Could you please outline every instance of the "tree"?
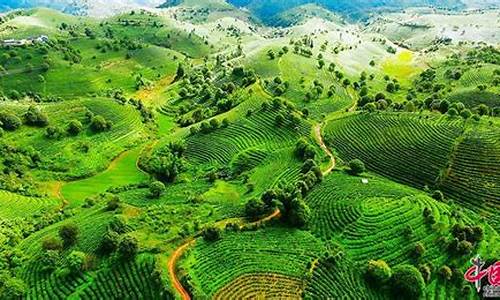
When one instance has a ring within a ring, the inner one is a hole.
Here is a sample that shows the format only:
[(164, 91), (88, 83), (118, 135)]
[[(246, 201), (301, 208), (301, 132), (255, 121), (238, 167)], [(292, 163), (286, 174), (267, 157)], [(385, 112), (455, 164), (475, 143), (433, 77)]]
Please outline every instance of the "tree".
[(447, 111), (448, 115), (452, 117), (456, 117), (459, 114), (456, 108), (453, 107), (451, 108)]
[(99, 115), (96, 115), (92, 117), (90, 127), (91, 125), (91, 129), (96, 132), (102, 132), (111, 129), (112, 125), (112, 123), (111, 122), (106, 120), (103, 116)]
[(0, 276), (0, 298), (3, 299), (20, 299), (27, 291), (27, 287), (25, 283), (20, 279), (12, 277), (3, 278), (3, 276)]
[(4, 129), (9, 131), (13, 131), (20, 127), (22, 124), (22, 122), (20, 118), (13, 114), (5, 112), (0, 112), (0, 126)]
[(354, 159), (349, 162), (350, 173), (354, 175), (358, 175), (364, 172), (365, 172), (366, 169), (364, 164), (361, 160), (357, 159)]
[(246, 203), (245, 208), (245, 212), (247, 217), (254, 219), (256, 219), (261, 216), (267, 211), (266, 204), (259, 198), (252, 198)]
[(299, 139), (295, 147), (295, 155), (299, 158), (303, 160), (312, 159), (314, 159), (316, 154), (314, 146), (311, 145), (308, 141), (303, 138), (302, 138), (300, 139)]
[(311, 213), (310, 209), (304, 200), (296, 198), (291, 201), (290, 205), (289, 210), (287, 213), (288, 217), (288, 220), (290, 224), (296, 227), (304, 227), (308, 222), (310, 218)]
[(79, 233), (79, 229), (78, 228), (75, 224), (69, 223), (68, 224), (62, 225), (59, 229), (59, 235), (61, 238), (63, 242), (64, 247), (69, 247), (73, 245), (77, 242)]
[(439, 272), (440, 277), (445, 280), (451, 280), (451, 279), (453, 275), (452, 269), (445, 265), (440, 268), (438, 274)]
[(275, 54), (273, 50), (271, 49), (269, 49), (267, 53), (268, 56), (270, 60), (276, 59), (275, 58)]
[(395, 91), (395, 84), (391, 82), (389, 83), (388, 83), (386, 87), (386, 91), (390, 93), (394, 93)]
[(77, 120), (71, 120), (68, 124), (67, 128), (67, 132), (71, 135), (75, 136), (79, 134), (79, 133), (83, 131), (83, 126), (81, 122)]
[(393, 268), (393, 274), (391, 282), (392, 284), (392, 290), (395, 296), (400, 299), (419, 299), (422, 295), (424, 291), (425, 287), (425, 282), (421, 274), (418, 269), (411, 265), (400, 265)]
[(177, 67), (176, 73), (176, 77), (175, 77), (174, 81), (177, 81), (183, 78), (185, 74), (185, 72), (183, 64), (179, 63)]
[(43, 113), (39, 107), (34, 106), (30, 106), (27, 111), (23, 116), (26, 124), (32, 126), (43, 127), (47, 126), (49, 122), (48, 120), (48, 116), (44, 113)]
[(388, 264), (383, 260), (370, 260), (366, 268), (365, 274), (368, 280), (372, 283), (376, 285), (384, 285), (389, 282), (392, 275), (392, 271)]
[(414, 253), (417, 258), (419, 258), (423, 256), (426, 250), (424, 245), (420, 242), (417, 242), (414, 247)]
[(153, 198), (158, 198), (164, 193), (166, 189), (164, 184), (162, 182), (158, 181), (154, 181), (150, 184), (149, 188), (150, 196)]
[(118, 252), (121, 258), (125, 259), (129, 259), (134, 258), (137, 253), (139, 248), (137, 239), (133, 237), (126, 235), (120, 239), (118, 246)]
[(56, 126), (48, 126), (45, 131), (45, 136), (50, 139), (58, 139), (62, 137), (64, 133), (64, 132), (60, 127)]
[(484, 104), (480, 104), (474, 108), (474, 112), (475, 110), (480, 116), (487, 115), (489, 114), (489, 110), (490, 111), (488, 106)]
[(217, 240), (221, 239), (221, 231), (219, 228), (212, 226), (210, 227), (208, 227), (203, 230), (203, 236), (204, 240), (211, 242), (217, 241)]
[(85, 268), (86, 258), (86, 254), (80, 251), (72, 251), (66, 258), (66, 265), (72, 274), (78, 274), (82, 272)]
[(465, 109), (460, 112), (461, 117), (465, 119), (469, 119), (472, 115), (471, 111), (469, 109)]
[(114, 231), (110, 230), (108, 230), (104, 235), (101, 240), (99, 247), (99, 250), (103, 253), (108, 254), (113, 252), (118, 248), (119, 240), (120, 242), (120, 237), (118, 233)]
[(42, 248), (47, 251), (52, 250), (56, 250), (58, 251), (62, 249), (63, 248), (63, 244), (61, 240), (55, 237), (50, 236), (50, 237), (45, 238), (42, 242)]
[(444, 194), (439, 190), (435, 190), (432, 195), (432, 199), (433, 197), (435, 200), (442, 201), (444, 200)]
[(113, 195), (108, 201), (106, 206), (106, 210), (109, 211), (113, 211), (119, 208), (121, 205), (119, 197), (117, 195)]

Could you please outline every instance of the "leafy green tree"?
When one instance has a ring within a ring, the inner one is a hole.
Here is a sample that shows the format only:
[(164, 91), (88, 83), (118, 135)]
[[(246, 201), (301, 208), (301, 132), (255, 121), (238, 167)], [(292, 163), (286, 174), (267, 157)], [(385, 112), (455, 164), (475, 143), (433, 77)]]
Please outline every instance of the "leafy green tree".
[(82, 272), (85, 268), (86, 258), (86, 254), (80, 251), (72, 251), (66, 258), (66, 265), (72, 274), (78, 274)]
[(292, 225), (300, 228), (306, 226), (309, 221), (311, 213), (310, 209), (304, 200), (296, 198), (291, 201), (291, 203), (288, 213), (287, 211), (288, 216), (288, 220), (290, 223)]
[(406, 299), (410, 300), (415, 299), (419, 299), (423, 294), (425, 287), (425, 282), (421, 274), (418, 269), (411, 265), (400, 265), (393, 268), (393, 274), (391, 282), (392, 284), (392, 290), (395, 296), (399, 299)]
[(178, 64), (176, 72), (176, 76), (174, 80), (175, 81), (177, 81), (183, 78), (185, 74), (185, 70), (183, 64), (179, 63), (181, 64)]
[(11, 113), (5, 112), (0, 112), (0, 126), (4, 129), (9, 131), (13, 131), (20, 127), (22, 124), (22, 120), (15, 115)]
[(266, 204), (259, 198), (252, 198), (247, 202), (245, 206), (245, 210), (246, 216), (252, 219), (256, 219), (266, 213), (267, 209)]
[(27, 112), (23, 115), (25, 123), (26, 124), (32, 126), (43, 127), (47, 126), (49, 122), (48, 120), (48, 116), (43, 112), (42, 112), (40, 108), (35, 106), (30, 106)]
[(448, 281), (452, 279), (453, 273), (450, 267), (449, 267), (445, 265), (439, 269), (438, 273), (442, 279), (446, 280)]
[(414, 246), (414, 253), (417, 258), (419, 258), (423, 256), (426, 250), (424, 245), (420, 242), (417, 242)]
[(435, 190), (432, 195), (432, 199), (433, 197), (435, 200), (442, 201), (444, 200), (444, 194), (439, 190)]
[(56, 126), (48, 126), (45, 131), (45, 136), (50, 139), (59, 139), (63, 137), (64, 133), (64, 132), (60, 127)]
[(103, 116), (99, 115), (96, 115), (92, 117), (90, 127), (91, 125), (91, 129), (96, 132), (102, 132), (108, 130), (110, 130), (112, 126), (112, 122), (111, 121), (107, 121)]
[(68, 124), (67, 128), (67, 132), (71, 135), (75, 136), (79, 134), (79, 133), (83, 131), (83, 126), (81, 122), (77, 120), (71, 120)]
[(104, 235), (101, 240), (99, 247), (99, 249), (102, 253), (107, 254), (114, 252), (118, 248), (119, 240), (120, 242), (120, 237), (118, 233), (114, 231), (110, 230), (108, 230)]
[(314, 159), (316, 155), (315, 149), (306, 139), (302, 138), (301, 137), (296, 144), (295, 149), (295, 155), (299, 158), (303, 160), (312, 159)]
[(465, 119), (469, 119), (472, 115), (471, 111), (469, 109), (465, 109), (460, 112), (461, 117)]
[(365, 270), (365, 274), (368, 280), (375, 285), (384, 285), (388, 283), (392, 275), (392, 271), (388, 264), (383, 260), (370, 260)]
[(209, 242), (213, 242), (221, 239), (222, 235), (221, 231), (219, 228), (213, 226), (209, 227), (208, 227), (203, 230), (203, 239)]
[(42, 248), (47, 251), (52, 250), (58, 250), (56, 251), (62, 250), (63, 246), (63, 244), (61, 240), (55, 237), (51, 236), (49, 236), (42, 241)]
[(20, 279), (14, 277), (6, 276), (8, 275), (2, 276), (0, 274), (0, 299), (11, 300), (17, 299), (21, 299), (25, 295), (27, 291), (27, 285)]
[(364, 164), (361, 160), (357, 159), (354, 159), (349, 162), (350, 173), (354, 175), (358, 175), (364, 172), (365, 172), (366, 169)]
[(454, 117), (458, 116), (459, 113), (458, 113), (457, 109), (452, 107), (453, 108), (450, 108), (447, 112), (449, 116)]
[(118, 253), (122, 259), (130, 259), (135, 257), (138, 252), (139, 247), (137, 239), (133, 237), (126, 235), (120, 239), (118, 246)]
[(107, 211), (114, 211), (120, 207), (121, 206), (121, 202), (119, 197), (116, 195), (114, 195), (107, 201), (106, 208)]
[(78, 241), (79, 231), (78, 227), (75, 224), (71, 223), (67, 223), (69, 224), (62, 225), (59, 229), (59, 235), (63, 242), (64, 247), (69, 247), (73, 245)]
[(150, 196), (153, 198), (158, 198), (164, 193), (166, 189), (164, 184), (162, 182), (158, 181), (154, 181), (150, 184), (149, 188)]

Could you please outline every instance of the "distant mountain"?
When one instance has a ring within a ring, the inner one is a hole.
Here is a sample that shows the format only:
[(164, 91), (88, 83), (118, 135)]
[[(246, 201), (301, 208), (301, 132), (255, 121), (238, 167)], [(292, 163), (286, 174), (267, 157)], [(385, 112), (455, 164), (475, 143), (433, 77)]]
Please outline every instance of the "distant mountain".
[[(281, 14), (286, 11), (305, 4), (316, 4), (334, 12), (337, 12), (354, 19), (366, 17), (375, 12), (383, 10), (395, 10), (418, 6), (431, 6), (452, 9), (458, 9), (467, 8), (469, 4), (473, 3), (475, 7), (482, 6), (499, 5), (499, 0), (480, 1), (470, 0), (405, 0), (401, 1), (397, 0), (227, 0), (235, 6), (248, 8), (252, 13), (261, 19), (273, 22), (273, 18)], [(481, 5), (480, 2), (486, 2), (486, 5)]]
[(111, 15), (115, 13), (139, 7), (156, 7), (164, 2), (166, 0), (0, 0), (0, 12), (9, 10), (22, 8), (45, 7), (56, 9), (67, 13), (76, 14), (85, 14), (96, 16), (104, 16)]

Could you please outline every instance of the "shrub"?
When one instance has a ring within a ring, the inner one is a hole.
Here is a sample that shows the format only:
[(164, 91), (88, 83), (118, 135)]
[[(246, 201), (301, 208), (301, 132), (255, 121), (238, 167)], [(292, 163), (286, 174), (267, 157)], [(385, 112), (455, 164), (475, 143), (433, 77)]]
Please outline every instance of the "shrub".
[(45, 136), (50, 139), (59, 139), (64, 136), (64, 131), (59, 127), (55, 126), (48, 126), (45, 131)]
[(100, 241), (99, 249), (102, 253), (107, 254), (114, 252), (118, 247), (119, 242), (120, 238), (119, 234), (114, 231), (107, 231), (102, 238), (101, 243)]
[(64, 247), (68, 247), (73, 245), (77, 242), (79, 233), (79, 229), (78, 228), (75, 224), (70, 223), (68, 224), (62, 225), (59, 229), (59, 235), (63, 241)]
[(134, 258), (138, 251), (138, 242), (136, 238), (126, 235), (124, 236), (123, 236), (119, 242), (118, 247), (118, 252), (121, 258), (125, 259), (129, 259)]
[(310, 209), (303, 199), (296, 199), (291, 200), (290, 206), (287, 212), (288, 218), (288, 222), (293, 226), (298, 227), (302, 227), (306, 226), (310, 218), (311, 213)]
[(391, 282), (392, 284), (392, 290), (396, 298), (403, 299), (419, 299), (422, 295), (424, 291), (425, 287), (425, 283), (421, 273), (414, 266), (410, 265), (400, 265), (393, 268), (393, 274)]
[(153, 198), (158, 198), (164, 193), (166, 189), (164, 184), (162, 182), (158, 181), (154, 181), (150, 184), (149, 188), (150, 196)]
[(417, 242), (414, 247), (414, 252), (415, 256), (419, 258), (423, 256), (426, 250), (424, 245), (420, 242)]
[(91, 129), (96, 132), (102, 132), (111, 129), (112, 125), (112, 122), (108, 121), (102, 116), (98, 115), (96, 115), (92, 117), (90, 127), (91, 125)]
[(106, 206), (106, 210), (109, 211), (113, 211), (119, 208), (121, 204), (120, 205), (120, 200), (118, 196), (114, 195), (111, 199), (109, 199)]
[(444, 194), (439, 190), (435, 190), (432, 195), (432, 199), (433, 197), (435, 200), (442, 201), (444, 200)]
[(42, 127), (47, 126), (49, 122), (48, 120), (48, 116), (44, 113), (42, 112), (40, 108), (34, 106), (30, 106), (28, 110), (23, 116), (26, 124), (28, 125)]
[(66, 258), (66, 265), (72, 274), (78, 274), (82, 272), (85, 269), (86, 255), (85, 253), (78, 251), (72, 251)]
[(27, 292), (27, 287), (25, 283), (20, 279), (11, 277), (3, 278), (0, 276), (1, 281), (0, 288), (1, 286), (0, 293), (0, 298), (3, 299), (21, 299), (23, 295)]
[(392, 275), (392, 271), (388, 264), (383, 260), (370, 260), (366, 268), (365, 275), (369, 281), (376, 285), (383, 285), (389, 282)]
[(0, 126), (4, 129), (9, 131), (13, 131), (20, 127), (22, 124), (22, 122), (20, 118), (13, 114), (5, 112), (0, 112)]
[(55, 237), (46, 237), (42, 242), (42, 248), (47, 251), (52, 250), (60, 250), (63, 248), (63, 244), (61, 240)]
[(354, 175), (358, 175), (364, 172), (365, 172), (366, 169), (364, 164), (361, 160), (357, 159), (354, 159), (349, 162), (350, 173)]
[(445, 265), (440, 268), (438, 273), (441, 278), (445, 280), (451, 280), (453, 273), (451, 269), (447, 266)]
[(257, 218), (265, 213), (266, 213), (267, 209), (265, 203), (259, 198), (252, 198), (247, 202), (245, 206), (245, 210), (246, 216), (253, 219), (257, 219)]
[(77, 136), (76, 135), (83, 131), (83, 126), (81, 122), (77, 120), (71, 120), (68, 124), (67, 128), (67, 132), (71, 135)]
[(203, 236), (204, 240), (211, 242), (217, 241), (217, 240), (221, 239), (221, 231), (219, 228), (215, 227), (208, 227), (203, 230)]

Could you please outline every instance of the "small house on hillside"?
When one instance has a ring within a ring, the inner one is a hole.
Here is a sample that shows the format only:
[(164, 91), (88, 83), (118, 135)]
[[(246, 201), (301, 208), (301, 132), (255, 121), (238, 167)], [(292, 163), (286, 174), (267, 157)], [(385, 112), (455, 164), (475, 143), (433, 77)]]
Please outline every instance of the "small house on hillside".
[(45, 35), (41, 35), (37, 37), (30, 37), (26, 39), (11, 39), (3, 40), (1, 44), (6, 47), (8, 46), (17, 47), (15, 46), (31, 45), (37, 43), (45, 43), (49, 41), (49, 37)]

